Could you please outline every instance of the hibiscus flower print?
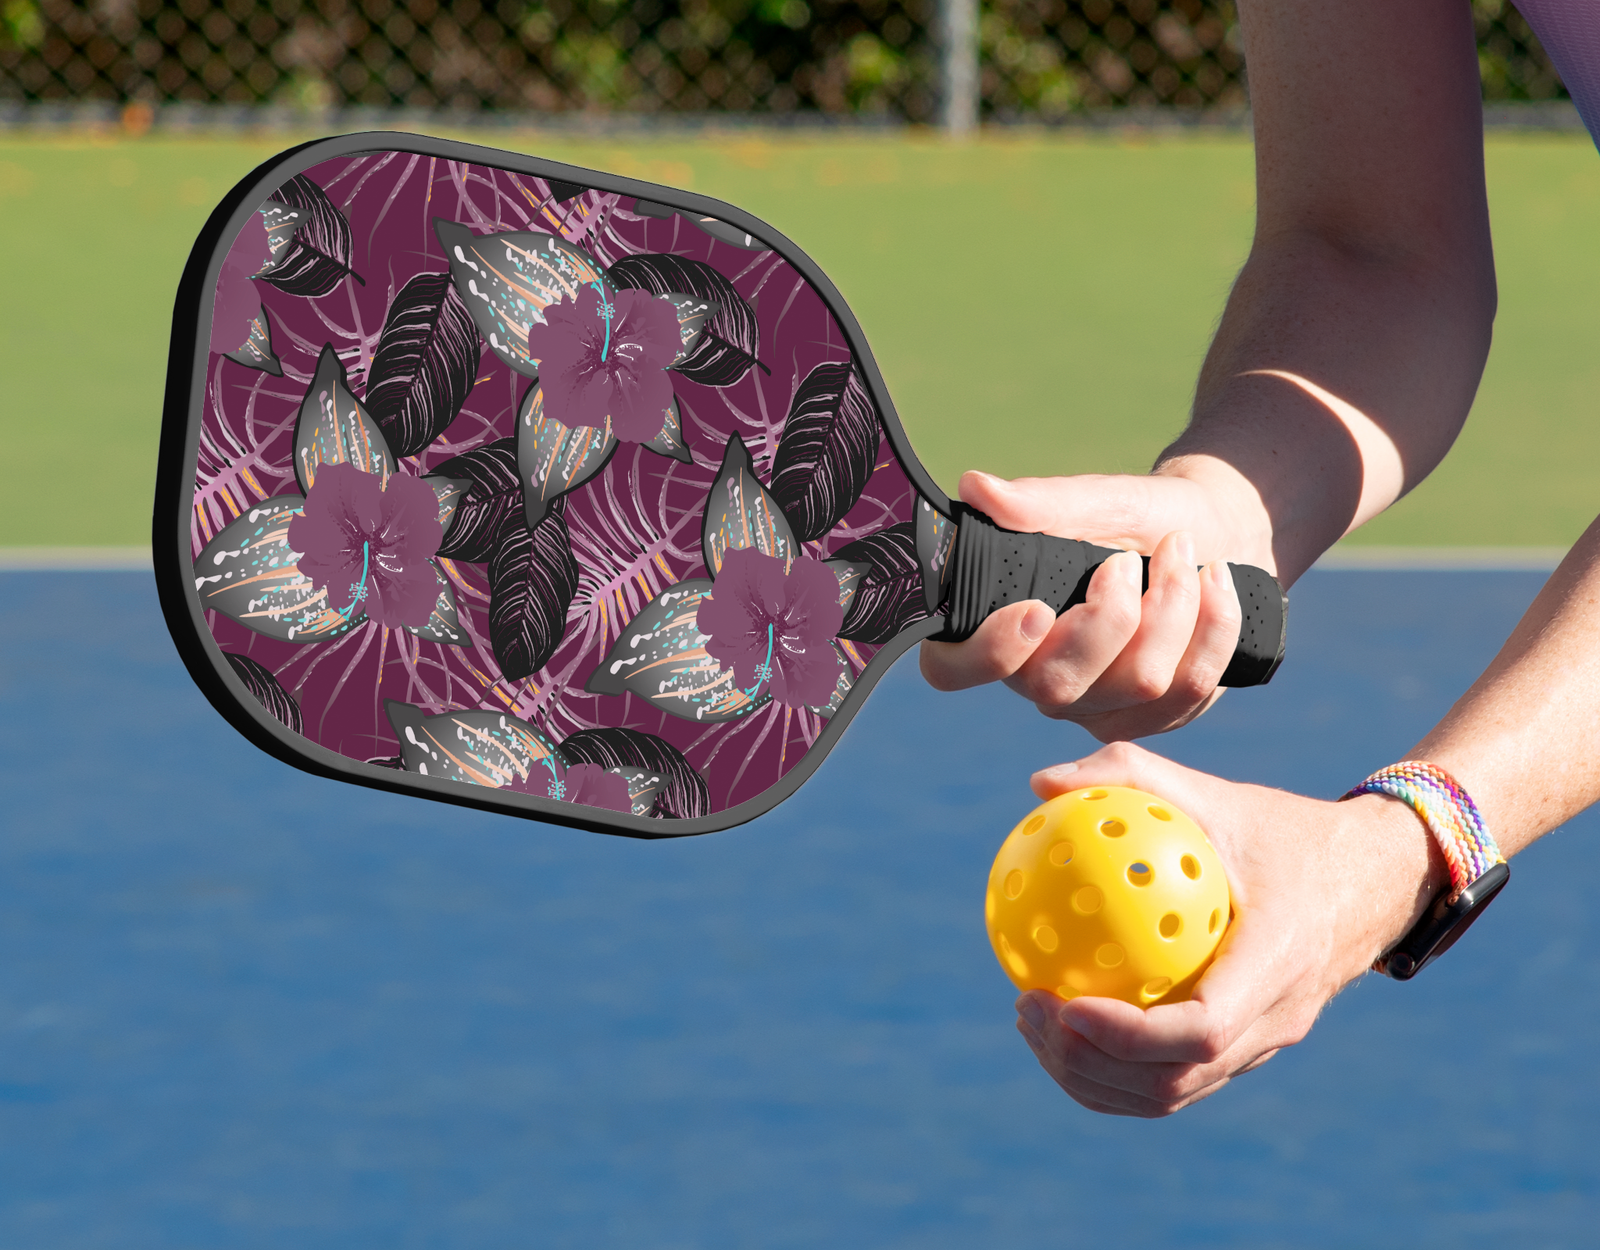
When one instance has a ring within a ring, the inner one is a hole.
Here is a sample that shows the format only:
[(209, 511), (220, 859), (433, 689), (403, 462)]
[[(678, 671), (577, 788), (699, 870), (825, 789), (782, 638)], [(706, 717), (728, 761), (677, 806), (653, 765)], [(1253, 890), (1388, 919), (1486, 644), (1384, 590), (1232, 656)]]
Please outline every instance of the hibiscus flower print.
[(379, 476), (343, 462), (322, 465), (300, 515), (289, 524), (288, 545), (299, 554), (299, 570), (326, 593), (329, 608), (350, 620), (363, 613), (383, 626), (426, 627), (438, 598), (438, 579), (431, 561), (442, 541), (438, 499), (431, 488), (416, 477), (399, 473), (389, 477), (386, 485)]
[(632, 812), (632, 803), (627, 781), (620, 774), (590, 763), (579, 763), (566, 768), (559, 777), (549, 766), (535, 765), (527, 777), (516, 777), (505, 787), (512, 791), (625, 813)]
[(822, 562), (803, 556), (787, 561), (750, 548), (736, 548), (726, 554), (711, 595), (700, 602), (697, 620), (699, 630), (708, 637), (703, 647), (753, 698), (769, 690), (774, 700), (795, 707), (827, 704), (838, 682), (838, 660), (830, 643), (843, 624), (837, 576)]
[(674, 394), (665, 369), (676, 357), (682, 345), (677, 312), (671, 303), (642, 290), (597, 290), (598, 283), (581, 286), (573, 299), (547, 304), (543, 310), (544, 323), (528, 327), (528, 352), (538, 363), (545, 415), (565, 425), (603, 427), (609, 416), (614, 434), (620, 441), (647, 442), (661, 431)]

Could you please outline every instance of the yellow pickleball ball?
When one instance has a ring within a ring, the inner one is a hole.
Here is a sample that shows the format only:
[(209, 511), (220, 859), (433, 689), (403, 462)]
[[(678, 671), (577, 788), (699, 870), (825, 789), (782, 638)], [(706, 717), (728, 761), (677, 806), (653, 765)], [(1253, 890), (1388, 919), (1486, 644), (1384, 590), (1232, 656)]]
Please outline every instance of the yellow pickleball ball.
[(1211, 960), (1231, 918), (1230, 891), (1222, 863), (1198, 824), (1171, 804), (1151, 794), (1125, 787), (1094, 787), (1056, 797), (1039, 806), (1014, 828), (1000, 849), (989, 876), (985, 914), (990, 939), (1002, 967), (1021, 990), (1044, 989), (1066, 998), (1087, 995), (1114, 997), (1140, 1006), (1185, 1001)]

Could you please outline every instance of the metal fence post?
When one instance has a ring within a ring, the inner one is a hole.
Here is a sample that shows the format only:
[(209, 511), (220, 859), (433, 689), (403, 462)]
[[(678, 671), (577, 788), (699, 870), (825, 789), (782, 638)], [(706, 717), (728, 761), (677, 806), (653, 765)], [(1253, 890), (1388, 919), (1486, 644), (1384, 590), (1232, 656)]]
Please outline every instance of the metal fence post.
[(941, 102), (941, 120), (946, 133), (953, 137), (967, 136), (977, 128), (979, 114), (978, 27), (978, 0), (940, 0), (942, 93)]

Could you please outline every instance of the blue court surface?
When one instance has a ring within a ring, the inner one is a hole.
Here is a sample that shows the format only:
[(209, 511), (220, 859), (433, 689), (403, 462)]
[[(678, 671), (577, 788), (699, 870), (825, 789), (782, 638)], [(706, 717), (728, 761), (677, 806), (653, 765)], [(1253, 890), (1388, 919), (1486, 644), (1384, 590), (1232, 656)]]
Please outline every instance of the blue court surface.
[[(1580, 1247), (1600, 1239), (1600, 1085), (1593, 1060), (1600, 1023), (1600, 844), (1591, 814), (1517, 859), (1512, 885), (1455, 953), (1406, 987), (1369, 978), (1333, 1002), (1310, 1040), (1201, 1106), (1161, 1123), (1096, 1118), (1060, 1095), (1013, 1032), (1012, 991), (987, 946), (980, 907), (989, 862), (1008, 828), (1031, 804), (1030, 769), (1084, 753), (1090, 740), (996, 689), (941, 696), (923, 686), (909, 658), (883, 683), (818, 775), (774, 813), (731, 833), (660, 844), (613, 839), (362, 790), (302, 775), (247, 746), (192, 690), (161, 624), (149, 573), (0, 573), (0, 1248), (227, 1248), (754, 1247)], [(1270, 689), (1235, 692), (1200, 723), (1155, 744), (1193, 765), (1328, 797), (1403, 754), (1491, 656), (1543, 579), (1539, 573), (1313, 571), (1295, 590), (1288, 660)]]

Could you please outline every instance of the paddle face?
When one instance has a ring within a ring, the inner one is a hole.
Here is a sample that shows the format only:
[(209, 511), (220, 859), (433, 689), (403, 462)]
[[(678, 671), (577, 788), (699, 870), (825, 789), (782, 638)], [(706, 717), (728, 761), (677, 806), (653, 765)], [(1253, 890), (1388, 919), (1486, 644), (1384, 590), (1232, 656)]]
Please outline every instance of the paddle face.
[(361, 134), (307, 145), (257, 169), (215, 213), (189, 261), (175, 313), (153, 543), (168, 624), (195, 679), (226, 717), (262, 747), (303, 768), (350, 781), (638, 837), (710, 832), (765, 812), (814, 771), (882, 671), (913, 642), (938, 631), (940, 563), (950, 547), (949, 502), (914, 460), (857, 324), (820, 270), (774, 230), (726, 205), (647, 184), (439, 139)]

